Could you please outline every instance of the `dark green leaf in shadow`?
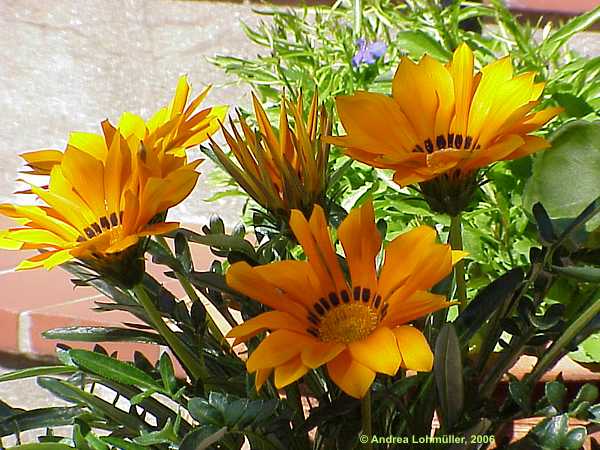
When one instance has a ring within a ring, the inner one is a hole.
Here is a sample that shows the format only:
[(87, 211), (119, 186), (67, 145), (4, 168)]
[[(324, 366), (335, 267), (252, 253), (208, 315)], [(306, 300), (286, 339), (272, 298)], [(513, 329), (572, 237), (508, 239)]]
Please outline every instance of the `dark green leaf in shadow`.
[(75, 418), (87, 412), (87, 408), (77, 407), (51, 407), (47, 408), (33, 409), (28, 411), (24, 411), (3, 419), (0, 423), (0, 436), (6, 436), (28, 430), (68, 425), (73, 424)]
[(600, 268), (588, 266), (572, 266), (568, 267), (552, 266), (552, 271), (561, 275), (581, 281), (587, 282), (600, 283)]
[(435, 343), (434, 364), (433, 370), (440, 404), (440, 418), (445, 431), (449, 431), (460, 420), (464, 404), (464, 394), (463, 373), (461, 353), (461, 347), (453, 325), (448, 323), (442, 327)]
[(454, 323), (459, 332), (462, 341), (467, 342), (484, 323), (490, 318), (492, 314), (506, 302), (510, 301), (519, 286), (523, 280), (524, 274), (522, 269), (517, 268), (511, 270), (500, 277), (481, 290), (469, 304), (465, 310), (461, 313)]
[(193, 264), (191, 252), (186, 238), (184, 234), (180, 232), (177, 232), (174, 239), (175, 243), (175, 253), (178, 261), (186, 274), (193, 270)]
[(550, 404), (556, 408), (556, 410), (560, 411), (562, 410), (567, 392), (567, 390), (564, 384), (558, 381), (553, 381), (545, 384), (545, 394), (546, 398)]
[(546, 210), (541, 203), (537, 202), (533, 207), (532, 210), (537, 226), (539, 234), (543, 242), (550, 243), (556, 240), (556, 235), (555, 235), (552, 222)]
[(180, 445), (178, 450), (204, 450), (216, 443), (224, 437), (227, 431), (227, 427), (217, 427), (213, 425), (202, 425), (186, 435)]
[(565, 110), (565, 111), (569, 116), (579, 118), (591, 113), (595, 110), (583, 99), (572, 94), (568, 93), (556, 93), (552, 96)]

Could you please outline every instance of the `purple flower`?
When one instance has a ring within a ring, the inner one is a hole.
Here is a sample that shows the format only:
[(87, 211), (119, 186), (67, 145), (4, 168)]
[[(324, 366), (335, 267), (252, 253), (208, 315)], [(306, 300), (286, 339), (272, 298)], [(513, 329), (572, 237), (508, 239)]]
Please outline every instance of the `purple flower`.
[(377, 41), (369, 43), (363, 38), (359, 38), (356, 42), (358, 49), (352, 60), (353, 67), (357, 67), (363, 63), (369, 65), (373, 64), (384, 55), (387, 49), (387, 45), (381, 41)]

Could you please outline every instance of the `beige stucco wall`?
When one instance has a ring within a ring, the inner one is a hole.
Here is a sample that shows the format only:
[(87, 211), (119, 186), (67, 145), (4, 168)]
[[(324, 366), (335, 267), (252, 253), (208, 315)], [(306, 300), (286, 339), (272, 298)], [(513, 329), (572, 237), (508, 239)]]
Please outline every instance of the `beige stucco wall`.
[[(249, 5), (209, 2), (147, 0), (0, 0), (0, 201), (8, 201), (16, 187), (15, 180), (20, 161), (17, 153), (40, 148), (64, 148), (68, 134), (71, 130), (100, 132), (99, 123), (106, 118), (116, 121), (124, 110), (147, 116), (169, 101), (180, 74), (187, 73), (196, 93), (208, 83), (215, 85), (206, 104), (247, 102), (244, 89), (235, 86), (223, 87), (226, 78), (205, 59), (216, 54), (254, 55), (259, 50), (247, 40), (239, 26), (240, 20), (257, 23)], [(178, 218), (203, 222), (211, 212), (218, 211), (234, 222), (237, 214), (235, 202), (206, 203), (201, 200), (208, 197), (213, 190), (202, 176), (194, 195), (174, 212)]]

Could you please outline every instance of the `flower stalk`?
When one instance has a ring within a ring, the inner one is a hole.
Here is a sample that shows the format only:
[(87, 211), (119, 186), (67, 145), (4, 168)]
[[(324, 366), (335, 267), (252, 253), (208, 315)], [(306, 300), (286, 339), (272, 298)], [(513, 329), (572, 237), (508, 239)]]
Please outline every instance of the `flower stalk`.
[(161, 314), (151, 300), (142, 284), (138, 284), (132, 288), (132, 294), (144, 309), (149, 318), (150, 322), (157, 330), (177, 356), (195, 380), (207, 378), (206, 370), (200, 360), (201, 356), (194, 355), (168, 326), (164, 321)]
[[(467, 302), (464, 260), (460, 260), (454, 267), (454, 274), (456, 285), (456, 295), (459, 302), (459, 308), (461, 312), (466, 308)], [(453, 250), (462, 251), (463, 247), (462, 234), (462, 229), (461, 214), (451, 216), (451, 223), (449, 233), (449, 242)]]

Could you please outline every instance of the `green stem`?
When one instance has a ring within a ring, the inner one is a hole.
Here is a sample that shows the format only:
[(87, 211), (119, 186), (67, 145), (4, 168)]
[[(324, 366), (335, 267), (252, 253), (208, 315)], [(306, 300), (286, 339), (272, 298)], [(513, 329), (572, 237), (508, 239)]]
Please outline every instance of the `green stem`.
[[(199, 302), (203, 304), (195, 289), (189, 280), (185, 275), (174, 269), (175, 274), (180, 284), (183, 288), (189, 298), (193, 302)], [(207, 310), (206, 317), (206, 323), (211, 333), (224, 348), (229, 350), (230, 348), (225, 339), (224, 336), (210, 315)], [(157, 242), (167, 251), (172, 255), (174, 254), (163, 236), (156, 236)], [(203, 305), (205, 309), (207, 308)]]
[(368, 450), (372, 450), (372, 442), (371, 444), (372, 432), (371, 394), (369, 389), (366, 394), (362, 399), (361, 404), (362, 430), (362, 434), (367, 436), (368, 440), (363, 448)]
[(534, 385), (550, 366), (555, 363), (557, 359), (563, 354), (565, 349), (569, 346), (575, 337), (582, 331), (584, 327), (600, 313), (600, 298), (599, 296), (589, 308), (576, 318), (562, 334), (550, 347), (537, 362), (532, 372), (525, 377), (525, 381), (530, 385)]
[[(460, 260), (454, 267), (454, 274), (457, 290), (457, 298), (459, 302), (459, 310), (463, 311), (467, 304), (465, 272), (465, 267), (464, 260)], [(453, 250), (463, 250), (461, 216), (460, 214), (451, 217), (451, 223), (449, 233), (449, 242)]]
[(168, 326), (164, 321), (161, 314), (151, 300), (142, 284), (138, 284), (132, 288), (133, 294), (145, 311), (149, 318), (151, 323), (165, 340), (170, 348), (181, 361), (185, 368), (189, 370), (192, 376), (195, 380), (207, 378), (207, 374), (197, 355), (193, 354), (172, 330)]
[(354, 27), (353, 32), (354, 30), (354, 36), (357, 38), (361, 36), (362, 21), (363, 17), (362, 4), (362, 0), (353, 0)]

